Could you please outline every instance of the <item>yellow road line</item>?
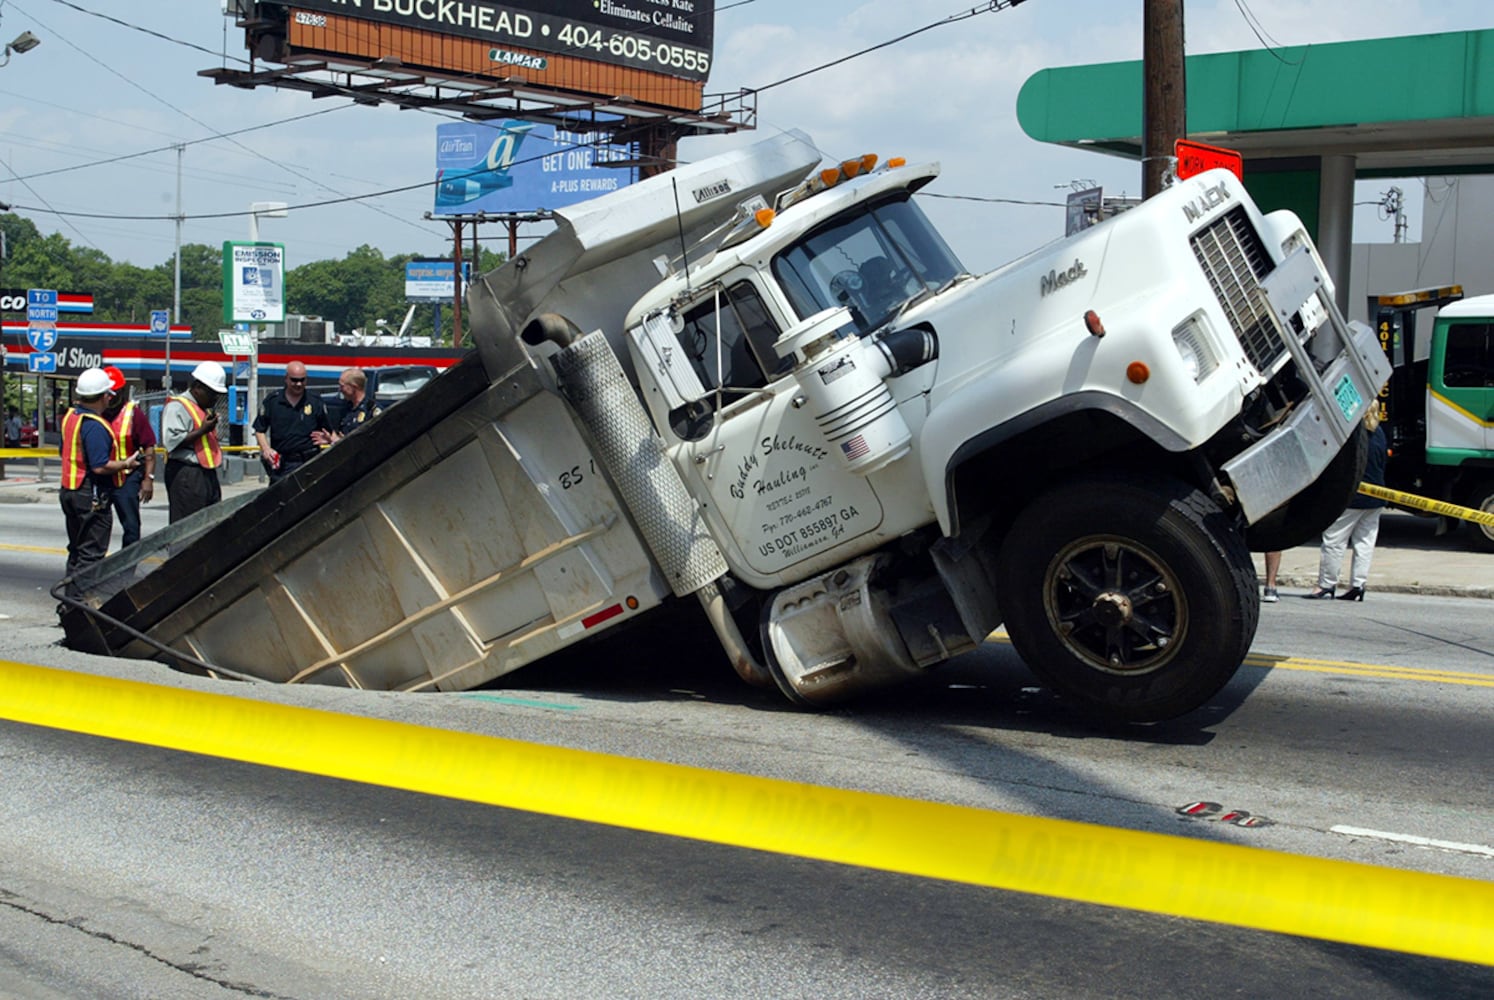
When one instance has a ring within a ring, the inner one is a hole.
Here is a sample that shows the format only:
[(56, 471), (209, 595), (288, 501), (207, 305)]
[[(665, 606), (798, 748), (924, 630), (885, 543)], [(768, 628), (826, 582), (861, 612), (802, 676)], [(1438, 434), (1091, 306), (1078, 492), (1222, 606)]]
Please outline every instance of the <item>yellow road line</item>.
[(1244, 661), (1244, 665), (1283, 670), (1361, 676), (1482, 687), (1494, 687), (1494, 674), (1372, 664), (1290, 657), (1280, 657), (1263, 654), (1249, 654)]
[(399, 789), (763, 851), (1468, 962), (1494, 965), (1494, 884), (1059, 820), (1044, 819), (534, 744), (0, 661), (0, 718)]
[[(1375, 677), (1430, 683), (1440, 683), (1480, 687), (1494, 687), (1494, 674), (1450, 671), (1434, 669), (1316, 659), (1257, 653), (1250, 653), (1243, 661), (1243, 665), (1281, 670)], [(1010, 639), (1002, 629), (987, 637), (986, 641), (1010, 644)]]
[(68, 550), (50, 547), (21, 545), (6, 543), (0, 543), (0, 550), (22, 552), (37, 553), (66, 556)]

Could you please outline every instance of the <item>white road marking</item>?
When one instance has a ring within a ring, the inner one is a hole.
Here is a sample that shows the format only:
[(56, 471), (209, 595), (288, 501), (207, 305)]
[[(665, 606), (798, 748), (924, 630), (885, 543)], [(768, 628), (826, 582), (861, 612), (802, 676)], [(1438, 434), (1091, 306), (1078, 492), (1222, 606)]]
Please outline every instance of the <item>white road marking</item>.
[(1469, 844), (1440, 840), (1413, 835), (1382, 831), (1343, 825), (1336, 825), (1330, 828), (1330, 832), (1356, 837), (1379, 839), (1425, 847), (1454, 851), (1494, 858), (1494, 847), (1475, 844)]

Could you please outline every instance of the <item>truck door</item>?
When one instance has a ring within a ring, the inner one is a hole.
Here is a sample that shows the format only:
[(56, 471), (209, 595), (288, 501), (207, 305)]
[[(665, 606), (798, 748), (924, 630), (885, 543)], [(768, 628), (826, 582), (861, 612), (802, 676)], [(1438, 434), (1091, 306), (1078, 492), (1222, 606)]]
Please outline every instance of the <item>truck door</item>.
[(882, 504), (867, 478), (850, 473), (828, 446), (787, 367), (772, 349), (781, 329), (754, 283), (745, 277), (726, 281), (682, 311), (675, 323), (677, 340), (688, 357), (705, 395), (671, 415), (669, 433), (678, 443), (670, 449), (691, 492), (706, 502), (706, 517), (716, 527), (721, 548), (736, 571), (756, 586), (770, 586), (789, 568), (875, 530), (882, 521)]
[(1494, 320), (1455, 317), (1439, 320), (1433, 334), (1427, 414), (1427, 456), (1430, 463), (1456, 465), (1473, 458), (1488, 458), (1494, 451)]

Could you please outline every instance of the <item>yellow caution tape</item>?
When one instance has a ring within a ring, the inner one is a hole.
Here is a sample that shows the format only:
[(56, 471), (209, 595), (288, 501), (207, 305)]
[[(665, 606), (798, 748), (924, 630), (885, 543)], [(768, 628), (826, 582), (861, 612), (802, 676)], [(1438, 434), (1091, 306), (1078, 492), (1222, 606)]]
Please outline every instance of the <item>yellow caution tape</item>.
[(1358, 488), (1359, 493), (1389, 501), (1399, 505), (1427, 511), (1449, 517), (1458, 518), (1480, 524), (1494, 526), (1494, 513), (1482, 511), (1420, 496), (1368, 483), (1361, 483)]
[[(0, 448), (0, 461), (11, 459), (42, 459), (55, 460), (59, 458), (59, 449), (55, 447), (34, 447), (32, 448)], [(226, 453), (258, 453), (260, 449), (255, 445), (230, 446), (222, 446), (222, 451)], [(165, 451), (161, 448), (155, 448), (155, 452), (159, 455), (164, 455)]]
[(1268, 850), (929, 802), (555, 747), (0, 661), (0, 718), (405, 790), (764, 851), (1467, 962), (1494, 965), (1494, 883), (1292, 855)]

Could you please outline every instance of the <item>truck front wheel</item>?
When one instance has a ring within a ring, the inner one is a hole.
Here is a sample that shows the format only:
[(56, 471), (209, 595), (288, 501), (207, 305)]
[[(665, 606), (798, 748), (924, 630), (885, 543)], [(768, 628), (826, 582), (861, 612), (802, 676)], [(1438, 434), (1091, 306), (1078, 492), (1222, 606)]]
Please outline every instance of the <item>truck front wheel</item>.
[(1259, 611), (1255, 571), (1248, 549), (1222, 510), (1201, 491), (1171, 479), (1108, 476), (1089, 478), (1037, 498), (1016, 518), (998, 557), (997, 572), (1003, 616), (1014, 647), (1035, 674), (1062, 695), (1105, 718), (1142, 722), (1173, 718), (1200, 706), (1231, 680), (1254, 637)]

